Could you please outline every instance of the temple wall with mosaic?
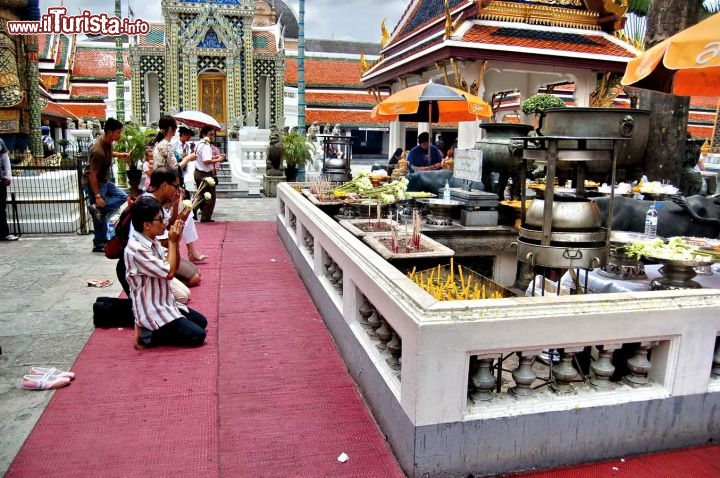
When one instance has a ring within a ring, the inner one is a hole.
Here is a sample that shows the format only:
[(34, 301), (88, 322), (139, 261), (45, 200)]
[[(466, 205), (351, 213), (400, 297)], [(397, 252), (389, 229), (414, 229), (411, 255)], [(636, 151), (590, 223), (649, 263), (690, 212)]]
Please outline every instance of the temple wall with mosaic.
[(275, 14), (274, 10), (263, 2), (243, 0), (211, 3), (163, 1), (164, 25), (153, 25), (151, 32), (130, 47), (132, 61), (133, 107), (145, 122), (157, 121), (160, 114), (170, 111), (199, 110), (208, 113), (225, 126), (238, 118), (256, 117), (260, 128), (267, 128), (272, 124), (283, 124), (282, 84), (275, 80), (284, 76), (284, 52), (278, 48), (277, 27), (264, 19)]

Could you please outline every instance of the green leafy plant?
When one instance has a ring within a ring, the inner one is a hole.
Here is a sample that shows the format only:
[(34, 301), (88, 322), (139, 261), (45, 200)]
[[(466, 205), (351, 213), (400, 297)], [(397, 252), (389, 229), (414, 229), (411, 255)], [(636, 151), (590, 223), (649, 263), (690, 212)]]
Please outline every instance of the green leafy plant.
[(120, 140), (115, 143), (115, 150), (122, 152), (126, 152), (130, 153), (131, 163), (144, 159), (144, 154), (146, 146), (152, 139), (156, 135), (157, 131), (133, 124), (126, 124), (123, 128)]
[(312, 162), (315, 149), (315, 145), (306, 137), (293, 132), (282, 136), (283, 150), (283, 154), (282, 156), (287, 166), (292, 167), (304, 166), (306, 164)]
[(563, 100), (554, 95), (548, 94), (536, 94), (529, 97), (524, 101), (522, 103), (521, 108), (524, 113), (529, 115), (532, 114), (541, 114), (550, 108), (558, 108), (566, 106)]

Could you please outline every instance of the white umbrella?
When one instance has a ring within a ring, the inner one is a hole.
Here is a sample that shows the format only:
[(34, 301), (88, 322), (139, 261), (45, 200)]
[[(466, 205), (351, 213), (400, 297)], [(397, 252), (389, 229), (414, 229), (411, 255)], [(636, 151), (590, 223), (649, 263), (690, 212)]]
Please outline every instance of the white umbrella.
[(220, 123), (211, 116), (200, 111), (190, 110), (188, 111), (183, 111), (174, 115), (175, 119), (189, 127), (194, 128), (202, 128), (206, 126), (210, 126), (220, 131), (221, 128)]

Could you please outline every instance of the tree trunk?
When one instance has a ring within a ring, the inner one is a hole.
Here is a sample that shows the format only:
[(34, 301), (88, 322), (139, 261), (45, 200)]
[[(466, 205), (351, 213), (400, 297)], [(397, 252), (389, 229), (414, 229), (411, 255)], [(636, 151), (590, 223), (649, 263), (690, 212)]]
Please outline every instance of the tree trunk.
[[(677, 185), (682, 164), (685, 157), (686, 136), (688, 117), (689, 97), (682, 97), (644, 90), (638, 90), (639, 107), (651, 110), (649, 141), (643, 162), (646, 174), (650, 180), (668, 180)], [(699, 22), (703, 0), (656, 0), (651, 3), (648, 11), (645, 47), (649, 48), (678, 32)]]

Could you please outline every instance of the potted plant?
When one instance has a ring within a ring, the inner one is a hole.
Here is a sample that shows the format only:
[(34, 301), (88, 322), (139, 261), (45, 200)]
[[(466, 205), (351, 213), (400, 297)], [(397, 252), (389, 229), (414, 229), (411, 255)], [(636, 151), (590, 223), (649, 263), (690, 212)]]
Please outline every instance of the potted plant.
[(535, 94), (524, 100), (521, 105), (521, 110), (527, 115), (535, 115), (537, 120), (536, 131), (539, 135), (542, 125), (544, 116), (547, 110), (551, 108), (562, 108), (566, 107), (565, 102), (557, 96), (549, 94)]
[(285, 162), (285, 174), (288, 182), (295, 182), (298, 178), (298, 169), (304, 169), (306, 164), (312, 162), (315, 146), (307, 137), (299, 135), (295, 131), (285, 134), (282, 138), (283, 148), (283, 152), (282, 156)]
[(127, 152), (131, 155), (127, 162), (121, 160), (117, 161), (118, 175), (118, 185), (121, 187), (127, 187), (128, 183), (127, 178), (131, 177), (133, 184), (136, 179), (138, 184), (142, 173), (138, 166), (138, 162), (143, 160), (146, 146), (151, 140), (155, 136), (156, 132), (135, 124), (126, 124), (123, 128), (121, 138), (115, 145), (115, 149), (122, 152)]

